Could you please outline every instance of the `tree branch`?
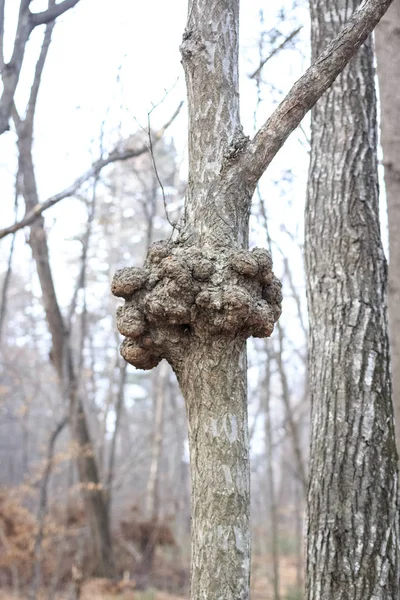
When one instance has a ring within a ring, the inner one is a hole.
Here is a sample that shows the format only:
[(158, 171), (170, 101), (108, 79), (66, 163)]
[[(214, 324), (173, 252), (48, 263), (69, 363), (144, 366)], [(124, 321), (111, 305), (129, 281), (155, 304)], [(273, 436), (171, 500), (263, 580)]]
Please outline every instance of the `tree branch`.
[[(142, 148), (121, 150), (116, 149), (110, 153), (107, 157), (99, 159), (84, 173), (79, 177), (68, 187), (61, 192), (52, 196), (44, 202), (39, 204), (26, 213), (24, 218), (10, 226), (0, 230), (0, 239), (1, 239), (25, 227), (30, 225), (45, 211), (64, 199), (72, 196), (80, 189), (82, 185), (92, 177), (97, 176), (104, 167), (114, 162), (123, 161), (140, 156), (148, 151), (148, 146), (143, 144)], [(169, 120), (153, 137), (153, 144), (159, 141), (168, 127), (169, 127), (179, 113), (183, 103), (181, 102), (177, 109)]]
[[(1, 292), (0, 317), (0, 347), (2, 336), (4, 323), (6, 314), (8, 290), (9, 284), (11, 279), (12, 271), (12, 263), (14, 254), (15, 242), (15, 235), (13, 235), (11, 243), (9, 253), (7, 268)], [(15, 183), (14, 212), (15, 216), (15, 222), (17, 219), (18, 208), (19, 186), (19, 169), (16, 174)]]
[(49, 23), (54, 20), (73, 7), (78, 4), (79, 0), (64, 0), (64, 1), (49, 8), (45, 11), (37, 13), (31, 13), (31, 23), (35, 26)]
[[(17, 28), (12, 55), (9, 64), (2, 65), (1, 76), (3, 87), (2, 93), (0, 99), (0, 135), (9, 129), (9, 120), (11, 115), (14, 99), (15, 92), (17, 87), (24, 57), (26, 45), (33, 28), (30, 21), (28, 8), (29, 4), (28, 0), (23, 0), (20, 5)], [(2, 16), (4, 22), (4, 12)]]
[[(36, 64), (34, 78), (31, 88), (26, 114), (26, 120), (32, 123), (33, 128), (33, 119), (35, 111), (37, 99), (43, 71), (49, 48), (51, 41), (52, 33), (55, 25), (55, 21), (51, 21), (46, 27), (40, 54)], [(49, 2), (50, 7), (53, 2)]]
[(260, 62), (260, 64), (255, 71), (251, 74), (249, 76), (250, 79), (255, 79), (260, 76), (263, 68), (268, 61), (288, 44), (301, 30), (303, 26), (300, 26), (288, 35), (283, 41), (280, 45), (273, 49), (270, 53), (265, 59)]
[(304, 116), (315, 104), (322, 95), (331, 85), (373, 30), (393, 0), (364, 0), (352, 16), (347, 24), (337, 36), (332, 40), (321, 54), (294, 85), (285, 98), (247, 146), (239, 158), (239, 169), (251, 186), (255, 186), (257, 182), (288, 137), (300, 123)]
[(3, 69), (4, 65), (4, 16), (5, 0), (0, 0), (0, 68)]

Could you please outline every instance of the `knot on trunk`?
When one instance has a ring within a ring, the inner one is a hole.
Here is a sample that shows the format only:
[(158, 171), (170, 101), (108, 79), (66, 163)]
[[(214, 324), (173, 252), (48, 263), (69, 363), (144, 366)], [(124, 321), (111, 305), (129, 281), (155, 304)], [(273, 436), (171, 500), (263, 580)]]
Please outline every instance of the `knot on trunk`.
[(249, 251), (226, 247), (216, 249), (210, 248), (201, 249), (196, 246), (186, 246), (178, 242), (157, 242), (150, 247), (144, 268), (124, 268), (115, 274), (112, 285), (112, 293), (125, 299), (125, 305), (117, 309), (117, 325), (120, 332), (126, 338), (121, 347), (121, 355), (138, 369), (150, 369), (156, 366), (165, 357), (173, 366), (182, 360), (193, 337), (207, 339), (218, 337), (269, 337), (281, 312), (282, 294), (280, 281), (273, 275), (271, 254), (266, 250), (259, 248)]

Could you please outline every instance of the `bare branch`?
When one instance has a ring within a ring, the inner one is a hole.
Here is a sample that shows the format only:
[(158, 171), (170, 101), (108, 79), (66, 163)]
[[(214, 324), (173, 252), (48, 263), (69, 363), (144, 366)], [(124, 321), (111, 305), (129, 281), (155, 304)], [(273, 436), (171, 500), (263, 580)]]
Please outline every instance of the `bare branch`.
[(303, 26), (300, 26), (286, 37), (280, 45), (273, 49), (269, 55), (265, 59), (260, 62), (260, 64), (255, 71), (251, 74), (249, 76), (250, 79), (255, 79), (260, 76), (263, 68), (267, 62), (287, 45), (301, 30)]
[[(59, 16), (78, 3), (79, 0), (65, 0), (59, 4), (55, 4), (55, 0), (49, 0), (48, 9), (40, 13), (33, 14), (29, 11), (29, 7), (31, 0), (21, 0), (17, 28), (12, 55), (9, 64), (4, 64), (3, 40), (4, 36), (4, 10), (5, 0), (0, 0), (0, 63), (3, 88), (0, 100), (0, 135), (9, 129), (9, 121), (12, 111), (15, 93), (18, 83), (24, 57), (26, 45), (32, 31), (36, 25), (45, 24), (51, 24), (51, 29), (54, 25), (54, 20)], [(51, 35), (51, 31), (46, 31), (45, 38), (42, 48), (41, 55), (37, 64), (36, 69), (42, 70)], [(35, 82), (40, 83), (40, 73), (38, 79), (35, 75)], [(44, 53), (44, 57), (42, 60), (42, 53)]]
[(4, 16), (5, 0), (0, 0), (0, 68), (3, 69), (4, 65)]
[[(9, 253), (7, 268), (1, 292), (0, 317), (0, 346), (2, 337), (4, 323), (6, 314), (8, 289), (11, 278), (12, 272), (12, 264), (14, 252), (15, 242), (15, 235), (13, 235), (11, 243)], [(15, 184), (14, 211), (16, 222), (18, 210), (19, 184), (19, 170), (16, 175)]]
[(150, 123), (150, 113), (148, 113), (148, 127), (147, 132), (149, 143), (149, 151), (151, 159), (154, 172), (162, 194), (165, 215), (167, 220), (173, 231), (174, 231), (176, 227), (178, 228), (175, 223), (172, 223), (169, 216), (164, 187), (162, 183), (156, 163), (154, 154)]
[(46, 26), (46, 28), (40, 53), (36, 64), (34, 78), (27, 107), (26, 116), (25, 120), (31, 123), (33, 128), (33, 118), (35, 111), (37, 99), (43, 71), (48, 52), (55, 23), (54, 20)]
[(31, 13), (31, 23), (35, 26), (49, 23), (57, 18), (73, 7), (78, 4), (79, 0), (64, 0), (64, 1), (49, 8), (45, 11), (37, 13)]
[(14, 123), (14, 125), (17, 132), (19, 128), (20, 128), (22, 124), (22, 120), (20, 116), (16, 107), (15, 103), (13, 102), (11, 107), (11, 111), (10, 115)]
[[(9, 129), (9, 121), (11, 114), (16, 90), (22, 66), (26, 45), (33, 28), (29, 18), (29, 1), (25, 0), (21, 2), (20, 7), (16, 34), (15, 38), (13, 51), (10, 62), (2, 67), (1, 76), (3, 88), (0, 100), (0, 135)], [(1, 0), (3, 4), (4, 9), (4, 2)]]
[(305, 115), (315, 104), (322, 95), (331, 85), (370, 34), (390, 5), (393, 0), (365, 0), (354, 13), (347, 24), (294, 85), (285, 98), (247, 146), (239, 158), (241, 167), (240, 172), (244, 174), (250, 185), (255, 186), (257, 182), (288, 137), (299, 124)]
[[(1, 239), (33, 223), (45, 211), (64, 199), (72, 196), (80, 189), (82, 185), (92, 177), (97, 176), (104, 167), (114, 162), (123, 161), (140, 156), (144, 153), (148, 152), (148, 145), (144, 144), (141, 148), (133, 149), (119, 150), (118, 148), (111, 152), (107, 157), (98, 159), (88, 170), (79, 177), (67, 188), (51, 197), (43, 203), (39, 203), (26, 213), (24, 218), (10, 226), (0, 230), (0, 239)], [(164, 133), (179, 113), (183, 103), (181, 103), (170, 119), (153, 137), (153, 145), (160, 140)]]

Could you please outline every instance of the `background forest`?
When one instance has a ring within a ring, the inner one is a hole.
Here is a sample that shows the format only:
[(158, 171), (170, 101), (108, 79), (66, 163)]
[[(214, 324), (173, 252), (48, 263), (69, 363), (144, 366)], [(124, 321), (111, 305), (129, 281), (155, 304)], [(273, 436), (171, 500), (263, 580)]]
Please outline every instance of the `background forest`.
[[(188, 597), (190, 556), (190, 480), (185, 408), (174, 373), (165, 361), (151, 372), (136, 370), (121, 359), (115, 313), (121, 302), (109, 293), (116, 269), (141, 265), (152, 242), (172, 236), (181, 216), (187, 181), (185, 88), (178, 50), (184, 26), (187, 2), (148, 2), (81, 0), (70, 5), (56, 20), (39, 19), (26, 45), (9, 128), (0, 138), (0, 177), (2, 193), (0, 244), (0, 598), (157, 598)], [(259, 184), (252, 207), (249, 244), (271, 249), (275, 273), (283, 283), (284, 310), (271, 338), (248, 340), (249, 427), (251, 450), (253, 558), (252, 599), (296, 600), (303, 596), (303, 522), (308, 478), (309, 392), (307, 376), (307, 322), (303, 260), (303, 218), (309, 151), (308, 121), (302, 122)], [(302, 0), (280, 0), (274, 3), (254, 2), (241, 8), (241, 115), (247, 133), (254, 133), (309, 63), (309, 4)], [(23, 20), (17, 6), (6, 2), (4, 41), (5, 63), (15, 47)], [(56, 3), (32, 1), (31, 10), (44, 15)], [(119, 584), (110, 580), (117, 573)]]

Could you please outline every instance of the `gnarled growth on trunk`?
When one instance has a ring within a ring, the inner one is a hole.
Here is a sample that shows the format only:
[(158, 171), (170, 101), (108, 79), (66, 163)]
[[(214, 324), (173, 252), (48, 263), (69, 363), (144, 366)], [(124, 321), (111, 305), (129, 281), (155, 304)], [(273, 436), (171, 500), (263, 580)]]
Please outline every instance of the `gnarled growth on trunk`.
[(219, 338), (267, 337), (271, 335), (275, 321), (280, 317), (282, 296), (280, 283), (272, 273), (272, 261), (268, 250), (257, 248), (250, 252), (223, 247), (217, 252), (210, 248), (186, 247), (178, 242), (156, 242), (150, 249), (144, 269), (126, 268), (119, 271), (114, 277), (112, 289), (114, 295), (124, 297), (127, 302), (117, 310), (117, 323), (119, 331), (127, 338), (121, 348), (122, 356), (138, 369), (152, 369), (165, 357), (177, 373), (185, 360), (192, 340), (203, 339), (205, 343), (210, 343)]

